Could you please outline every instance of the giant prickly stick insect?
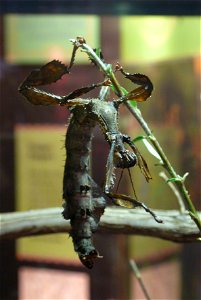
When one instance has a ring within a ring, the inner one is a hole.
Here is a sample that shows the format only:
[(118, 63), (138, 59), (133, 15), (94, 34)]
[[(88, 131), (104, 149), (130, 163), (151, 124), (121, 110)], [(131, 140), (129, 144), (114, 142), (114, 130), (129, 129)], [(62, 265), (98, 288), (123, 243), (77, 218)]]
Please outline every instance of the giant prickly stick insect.
[[(65, 106), (70, 110), (71, 114), (70, 122), (67, 131), (65, 145), (67, 158), (65, 164), (63, 182), (63, 193), (64, 205), (63, 218), (70, 219), (71, 227), (71, 236), (73, 240), (74, 248), (83, 264), (88, 268), (92, 269), (95, 259), (101, 257), (92, 242), (92, 235), (97, 229), (106, 204), (105, 196), (108, 197), (117, 205), (129, 208), (141, 207), (151, 214), (158, 223), (162, 221), (143, 203), (129, 196), (112, 192), (112, 188), (114, 185), (114, 168), (129, 169), (137, 164), (148, 182), (151, 177), (148, 167), (144, 159), (130, 137), (120, 132), (118, 126), (118, 109), (121, 104), (129, 100), (144, 101), (151, 95), (153, 88), (151, 81), (147, 76), (140, 74), (131, 74), (124, 72), (123, 68), (118, 64), (116, 68), (128, 79), (139, 86), (124, 96), (115, 100), (109, 101), (105, 101), (101, 97), (92, 99), (84, 99), (79, 97), (97, 87), (110, 86), (111, 82), (107, 78), (102, 82), (78, 89), (65, 96), (59, 96), (47, 93), (35, 87), (53, 83), (60, 79), (63, 75), (68, 74), (73, 65), (77, 49), (85, 44), (85, 40), (79, 37), (73, 42), (74, 46), (70, 63), (68, 67), (59, 61), (53, 60), (40, 68), (32, 71), (20, 86), (18, 91), (30, 102), (35, 105), (56, 105)], [(110, 149), (107, 161), (105, 184), (103, 192), (97, 185), (90, 176), (90, 169), (89, 164), (92, 134), (93, 129), (98, 123), (104, 135), (106, 141), (109, 143)], [(131, 150), (126, 150), (125, 143), (129, 146)], [(102, 54), (99, 58), (103, 60)]]

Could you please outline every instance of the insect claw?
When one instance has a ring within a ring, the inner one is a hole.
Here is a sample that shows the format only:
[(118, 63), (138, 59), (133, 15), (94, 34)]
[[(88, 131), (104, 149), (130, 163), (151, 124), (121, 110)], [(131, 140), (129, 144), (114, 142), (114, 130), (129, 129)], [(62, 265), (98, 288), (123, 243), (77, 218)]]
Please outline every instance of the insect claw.
[(151, 210), (143, 203), (139, 202), (139, 207), (140, 205), (143, 209), (144, 207), (144, 210), (152, 215), (156, 222), (160, 223), (164, 223), (163, 222), (160, 218), (157, 217), (155, 213)]
[(121, 71), (123, 68), (118, 61), (115, 66), (115, 73), (117, 71)]
[(110, 79), (106, 79), (108, 80), (104, 81), (103, 85), (106, 86), (110, 86), (111, 84), (111, 80)]
[(79, 36), (75, 39), (69, 39), (69, 40), (74, 46), (75, 47), (79, 48), (80, 46), (86, 43), (86, 41), (83, 37), (79, 37)]
[(79, 35), (76, 39), (78, 43), (79, 42), (82, 46), (82, 44), (86, 43), (86, 41), (83, 37), (79, 37)]
[(163, 223), (163, 220), (159, 218), (156, 216), (155, 215), (155, 220), (159, 223)]

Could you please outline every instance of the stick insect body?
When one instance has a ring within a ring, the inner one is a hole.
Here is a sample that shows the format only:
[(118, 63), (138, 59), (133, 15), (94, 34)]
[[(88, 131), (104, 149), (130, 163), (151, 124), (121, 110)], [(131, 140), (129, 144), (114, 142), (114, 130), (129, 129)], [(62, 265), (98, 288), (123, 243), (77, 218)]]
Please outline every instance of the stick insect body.
[[(114, 185), (114, 169), (119, 168), (124, 169), (133, 167), (137, 164), (148, 182), (151, 177), (146, 162), (132, 141), (130, 137), (121, 133), (118, 127), (118, 111), (119, 105), (128, 100), (133, 99), (139, 101), (143, 101), (150, 96), (153, 88), (152, 84), (147, 76), (139, 74), (133, 74), (125, 73), (121, 66), (117, 64), (117, 69), (127, 78), (140, 86), (123, 97), (112, 101), (103, 101), (99, 98), (89, 99), (83, 99), (79, 97), (84, 94), (98, 87), (107, 86), (111, 84), (107, 78), (102, 82), (78, 89), (65, 96), (59, 96), (47, 93), (36, 88), (38, 86), (52, 83), (60, 79), (63, 75), (68, 73), (73, 65), (76, 51), (85, 42), (83, 38), (78, 38), (75, 41), (71, 60), (68, 67), (58, 61), (54, 60), (43, 66), (37, 70), (33, 70), (30, 74), (20, 86), (19, 90), (27, 99), (31, 103), (37, 105), (58, 105), (65, 106), (70, 109), (71, 115), (70, 121), (67, 132), (65, 144), (67, 157), (65, 164), (63, 182), (63, 190), (64, 208), (63, 215), (65, 219), (70, 219), (72, 229), (71, 234), (74, 244), (74, 248), (83, 264), (88, 268), (92, 268), (94, 263), (94, 259), (100, 257), (98, 252), (95, 248), (91, 238), (93, 233), (97, 230), (101, 216), (106, 205), (105, 195), (108, 197), (117, 205), (129, 208), (133, 208), (139, 206), (143, 208), (154, 217), (157, 222), (162, 222), (146, 205), (139, 201), (128, 196), (111, 192)], [(89, 164), (92, 134), (93, 129), (98, 123), (110, 147), (106, 168), (106, 174), (105, 185), (103, 191), (96, 184), (91, 177)], [(125, 144), (131, 147), (130, 151), (125, 148)]]

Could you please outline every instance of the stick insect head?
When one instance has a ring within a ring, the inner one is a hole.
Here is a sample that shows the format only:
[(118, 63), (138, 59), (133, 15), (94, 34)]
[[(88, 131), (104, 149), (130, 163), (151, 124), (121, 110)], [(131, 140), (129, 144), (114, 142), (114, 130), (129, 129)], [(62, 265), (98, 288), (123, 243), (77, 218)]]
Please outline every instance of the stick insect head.
[(137, 157), (134, 151), (130, 151), (125, 148), (125, 143), (127, 143), (128, 142), (124, 139), (124, 135), (123, 135), (120, 133), (116, 133), (112, 141), (113, 145), (113, 158), (114, 166), (118, 168), (124, 169), (125, 168), (130, 168), (136, 165), (137, 161)]

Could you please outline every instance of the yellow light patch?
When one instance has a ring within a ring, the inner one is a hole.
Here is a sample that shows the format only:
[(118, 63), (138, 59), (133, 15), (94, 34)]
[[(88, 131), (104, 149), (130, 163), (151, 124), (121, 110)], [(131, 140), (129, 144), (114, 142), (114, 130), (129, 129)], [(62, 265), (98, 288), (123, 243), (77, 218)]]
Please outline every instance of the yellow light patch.
[[(62, 206), (62, 189), (63, 171), (65, 158), (64, 139), (66, 128), (63, 126), (16, 126), (15, 136), (16, 162), (16, 198), (17, 200), (16, 207), (18, 211), (23, 211), (36, 209)], [(68, 236), (68, 234), (50, 234), (39, 236), (22, 238), (17, 241), (17, 255), (25, 257), (40, 258), (60, 260), (77, 259), (77, 257), (73, 249), (72, 241)]]
[(197, 56), (200, 52), (200, 41), (201, 37), (200, 24), (200, 17), (153, 16), (122, 16), (120, 19), (120, 60), (123, 65), (128, 64), (145, 63), (149, 63), (167, 60)]
[[(99, 17), (94, 15), (50, 15), (46, 14), (40, 15), (29, 14), (23, 15), (8, 14), (4, 16), (5, 32), (4, 36), (5, 40), (5, 58), (8, 63), (31, 64), (42, 64), (52, 60), (53, 59), (57, 59), (67, 63), (70, 59), (72, 51), (72, 45), (69, 40), (71, 38), (76, 38), (77, 36), (81, 36), (85, 37), (87, 43), (93, 47), (99, 47), (100, 32)], [(76, 62), (80, 64), (87, 64), (86, 55), (79, 53), (76, 57)]]

